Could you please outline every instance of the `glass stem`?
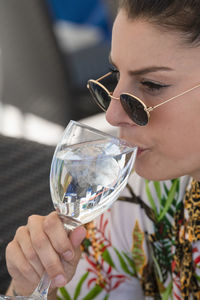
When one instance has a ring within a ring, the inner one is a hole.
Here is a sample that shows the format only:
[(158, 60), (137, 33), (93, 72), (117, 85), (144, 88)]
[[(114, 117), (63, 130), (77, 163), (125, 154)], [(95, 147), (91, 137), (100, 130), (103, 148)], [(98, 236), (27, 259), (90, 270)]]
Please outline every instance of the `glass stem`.
[(34, 297), (43, 299), (47, 299), (48, 292), (51, 282), (51, 281), (46, 271), (45, 271), (38, 285), (34, 291), (31, 296)]

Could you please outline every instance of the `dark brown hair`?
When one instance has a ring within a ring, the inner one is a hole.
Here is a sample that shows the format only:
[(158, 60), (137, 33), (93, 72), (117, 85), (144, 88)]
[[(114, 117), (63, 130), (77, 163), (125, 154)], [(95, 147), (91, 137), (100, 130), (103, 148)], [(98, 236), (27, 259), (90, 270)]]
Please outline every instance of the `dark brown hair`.
[(188, 43), (194, 46), (200, 46), (200, 0), (119, 0), (119, 8), (123, 8), (127, 13), (128, 17), (133, 19), (137, 18), (141, 18), (145, 19), (150, 22), (167, 30), (172, 30), (180, 33), (184, 40)]

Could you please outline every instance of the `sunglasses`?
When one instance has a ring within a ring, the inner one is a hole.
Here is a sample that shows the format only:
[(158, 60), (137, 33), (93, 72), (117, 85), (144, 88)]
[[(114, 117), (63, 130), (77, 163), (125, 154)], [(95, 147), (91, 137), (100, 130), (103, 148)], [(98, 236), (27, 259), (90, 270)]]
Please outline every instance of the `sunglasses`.
[(154, 110), (164, 104), (170, 102), (170, 101), (179, 97), (199, 87), (200, 87), (200, 84), (189, 89), (175, 96), (156, 105), (151, 107), (147, 107), (143, 101), (137, 97), (129, 93), (122, 93), (119, 98), (113, 96), (111, 92), (102, 84), (101, 85), (100, 81), (113, 74), (113, 72), (109, 72), (96, 80), (90, 79), (87, 84), (87, 88), (88, 88), (95, 102), (103, 111), (107, 111), (108, 108), (112, 99), (116, 100), (120, 100), (120, 102), (124, 110), (132, 121), (140, 126), (144, 126), (148, 124), (150, 117), (150, 112)]

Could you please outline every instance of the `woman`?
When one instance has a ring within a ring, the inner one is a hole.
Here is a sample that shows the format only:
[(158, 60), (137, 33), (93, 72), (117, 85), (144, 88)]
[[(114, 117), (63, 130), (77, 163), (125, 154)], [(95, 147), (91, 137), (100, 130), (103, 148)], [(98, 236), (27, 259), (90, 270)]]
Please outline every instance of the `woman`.
[[(75, 295), (79, 299), (161, 299), (200, 299), (199, 265), (200, 257), (199, 208), (200, 154), (200, 120), (199, 116), (200, 104), (200, 22), (199, 15), (200, 2), (196, 0), (122, 0), (113, 28), (110, 59), (114, 69), (108, 75), (117, 75), (118, 82), (109, 96), (101, 81), (89, 81), (89, 87), (96, 101), (106, 112), (106, 119), (113, 125), (119, 127), (121, 138), (139, 146), (135, 167), (135, 171), (120, 201), (116, 202), (109, 211), (88, 226), (87, 236), (82, 247), (83, 255), (74, 278), (68, 283), (74, 274), (79, 256), (79, 246), (86, 233), (81, 226), (67, 238), (62, 225), (55, 212), (46, 217), (36, 216), (30, 217), (27, 226), (21, 227), (7, 248), (7, 264), (12, 280), (8, 293), (12, 293), (13, 288), (20, 294), (30, 294), (36, 286), (45, 268), (53, 281), (51, 297), (55, 296), (55, 288), (67, 284), (65, 290), (65, 298)], [(188, 184), (191, 189), (184, 194)], [(63, 288), (59, 292), (64, 295)], [(60, 258), (65, 258), (62, 264)], [(105, 83), (108, 76), (104, 76)]]

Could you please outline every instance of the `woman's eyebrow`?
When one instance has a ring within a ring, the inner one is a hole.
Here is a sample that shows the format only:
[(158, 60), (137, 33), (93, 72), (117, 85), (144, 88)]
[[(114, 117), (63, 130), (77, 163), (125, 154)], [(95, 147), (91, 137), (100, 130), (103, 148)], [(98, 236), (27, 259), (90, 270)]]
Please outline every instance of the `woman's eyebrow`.
[(135, 75), (133, 76), (139, 75), (143, 75), (149, 73), (161, 71), (173, 71), (175, 70), (169, 67), (163, 66), (148, 66), (150, 67), (143, 68), (136, 70), (132, 70), (128, 71), (129, 75)]
[[(149, 73), (161, 71), (173, 71), (175, 70), (169, 67), (163, 66), (150, 66), (148, 67), (143, 68), (136, 70), (130, 70), (128, 71), (129, 75), (133, 76), (142, 75)], [(111, 57), (111, 53), (109, 56), (109, 63), (115, 67), (117, 68), (116, 64), (113, 61)]]

